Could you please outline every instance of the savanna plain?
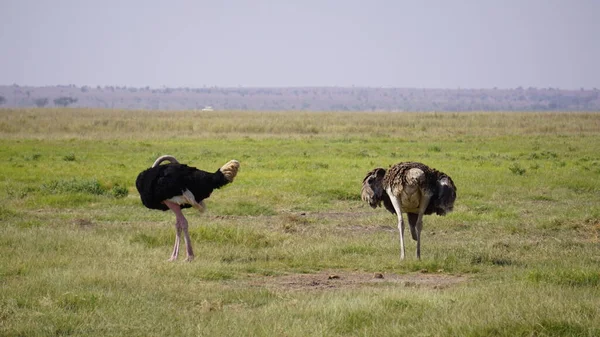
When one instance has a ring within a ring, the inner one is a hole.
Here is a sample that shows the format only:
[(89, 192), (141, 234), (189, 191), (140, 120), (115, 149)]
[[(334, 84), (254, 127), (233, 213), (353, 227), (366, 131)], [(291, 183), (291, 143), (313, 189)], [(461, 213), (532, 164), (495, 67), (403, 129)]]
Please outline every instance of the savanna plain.
[[(583, 336), (600, 336), (600, 113), (467, 113), (191, 112), (123, 111), (68, 108), (58, 109), (0, 110), (0, 336)], [(407, 259), (400, 261), (396, 217), (383, 209), (372, 209), (359, 199), (362, 180), (368, 171), (403, 161), (420, 161), (451, 175), (458, 189), (454, 212), (444, 217), (425, 216), (420, 261), (415, 258), (415, 244), (407, 233)], [(235, 180), (206, 199), (207, 211), (185, 210), (196, 255), (194, 262), (168, 262), (175, 235), (174, 214), (144, 208), (135, 187), (136, 176), (162, 154), (171, 154), (184, 163), (213, 172), (230, 159), (239, 159), (242, 168)]]

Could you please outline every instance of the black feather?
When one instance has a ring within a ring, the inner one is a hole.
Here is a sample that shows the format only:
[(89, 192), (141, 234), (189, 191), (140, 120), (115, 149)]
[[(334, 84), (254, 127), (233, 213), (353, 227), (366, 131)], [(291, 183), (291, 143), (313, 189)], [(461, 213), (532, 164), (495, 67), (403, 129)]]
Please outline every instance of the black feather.
[(396, 212), (391, 201), (389, 195), (388, 197), (387, 193), (384, 193), (382, 196), (384, 206), (387, 210), (393, 214), (396, 214)]
[[(187, 188), (193, 194), (197, 202), (199, 202), (209, 197), (214, 189), (217, 189), (225, 185), (229, 182), (220, 170), (211, 173), (183, 164), (170, 163), (165, 165), (159, 165), (145, 170), (139, 174), (136, 180), (136, 186), (141, 198), (143, 204), (150, 209), (156, 209), (165, 211), (169, 208), (161, 202), (170, 198), (181, 195)], [(192, 207), (190, 205), (181, 205), (182, 208)]]
[(409, 226), (410, 231), (411, 233), (411, 237), (414, 239), (412, 240), (417, 240), (417, 235), (416, 226), (418, 218), (418, 214), (416, 213), (406, 213), (407, 215)]

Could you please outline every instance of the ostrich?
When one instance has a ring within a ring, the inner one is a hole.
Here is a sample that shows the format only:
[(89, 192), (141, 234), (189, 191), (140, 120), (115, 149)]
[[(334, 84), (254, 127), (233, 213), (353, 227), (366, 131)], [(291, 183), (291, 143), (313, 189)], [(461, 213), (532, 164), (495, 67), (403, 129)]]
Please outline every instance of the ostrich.
[(444, 173), (417, 162), (401, 162), (390, 167), (387, 171), (382, 168), (376, 168), (368, 173), (363, 182), (361, 194), (361, 198), (373, 208), (377, 208), (383, 201), (383, 206), (390, 212), (397, 215), (400, 235), (400, 256), (402, 260), (405, 256), (403, 212), (407, 214), (412, 238), (417, 241), (416, 256), (420, 260), (420, 252), (422, 221), (423, 215), (433, 214), (442, 215), (452, 212), (457, 190), (451, 178)]
[[(188, 222), (182, 212), (182, 208), (193, 207), (202, 212), (206, 209), (203, 200), (210, 196), (213, 190), (232, 182), (237, 174), (240, 165), (238, 161), (232, 160), (213, 173), (206, 172), (180, 163), (172, 156), (165, 155), (158, 158), (151, 167), (140, 173), (136, 180), (136, 186), (141, 198), (142, 202), (147, 208), (165, 211), (169, 209), (175, 213), (176, 219), (176, 237), (174, 247), (169, 261), (174, 261), (178, 257), (181, 232), (183, 231), (187, 254), (186, 261), (192, 261), (194, 257), (188, 229)], [(159, 165), (164, 161), (171, 162), (164, 165)]]

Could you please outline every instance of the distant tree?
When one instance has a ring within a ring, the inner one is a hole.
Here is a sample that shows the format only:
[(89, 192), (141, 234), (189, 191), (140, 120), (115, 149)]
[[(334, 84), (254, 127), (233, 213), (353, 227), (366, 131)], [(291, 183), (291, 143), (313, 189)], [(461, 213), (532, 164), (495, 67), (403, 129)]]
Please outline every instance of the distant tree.
[(63, 96), (53, 100), (54, 104), (58, 106), (62, 106), (65, 107), (73, 103), (77, 102), (77, 98)]
[(6, 102), (6, 98), (4, 96), (0, 96), (0, 105), (4, 104)]
[(45, 98), (38, 98), (34, 99), (34, 102), (37, 107), (43, 107), (47, 105), (49, 101), (49, 99), (44, 97)]

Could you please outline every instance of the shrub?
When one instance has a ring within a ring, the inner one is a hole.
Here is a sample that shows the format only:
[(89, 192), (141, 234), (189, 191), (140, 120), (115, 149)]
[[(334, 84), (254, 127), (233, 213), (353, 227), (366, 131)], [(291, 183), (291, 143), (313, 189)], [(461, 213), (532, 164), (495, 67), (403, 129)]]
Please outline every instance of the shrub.
[(126, 187), (118, 185), (113, 186), (111, 190), (111, 193), (114, 197), (119, 199), (128, 196), (128, 190)]
[(519, 163), (515, 162), (510, 166), (509, 165), (509, 170), (514, 174), (521, 175), (525, 174), (526, 170), (525, 168), (521, 167)]
[(441, 152), (441, 147), (437, 145), (433, 145), (428, 148), (429, 152)]
[(78, 101), (78, 99), (76, 98), (64, 96), (52, 100), (56, 106), (60, 106), (65, 107), (69, 105)]
[(96, 195), (102, 195), (106, 193), (106, 189), (102, 187), (97, 179), (69, 179), (67, 180), (56, 180), (42, 185), (41, 190), (49, 194), (74, 193), (80, 193)]

